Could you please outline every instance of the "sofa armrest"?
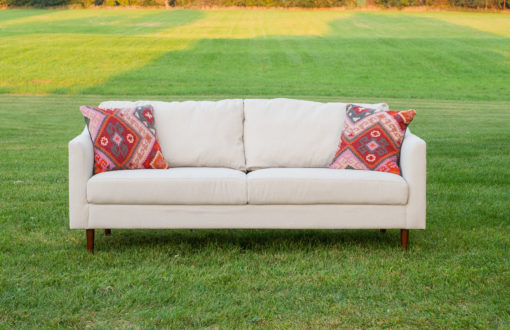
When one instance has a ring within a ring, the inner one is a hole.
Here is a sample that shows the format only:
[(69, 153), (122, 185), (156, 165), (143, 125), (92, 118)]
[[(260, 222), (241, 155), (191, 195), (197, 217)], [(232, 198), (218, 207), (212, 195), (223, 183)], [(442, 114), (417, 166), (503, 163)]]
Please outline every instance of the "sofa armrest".
[(408, 131), (405, 136), (401, 150), (400, 163), (402, 174), (409, 186), (409, 195), (406, 214), (407, 212), (407, 229), (425, 229), (426, 223), (426, 143), (420, 138)]
[(84, 131), (79, 135), (69, 142), (68, 148), (69, 150), (69, 220), (71, 229), (86, 229), (88, 226), (88, 219), (87, 184), (88, 179), (92, 176), (93, 172), (94, 155), (92, 142), (86, 126)]

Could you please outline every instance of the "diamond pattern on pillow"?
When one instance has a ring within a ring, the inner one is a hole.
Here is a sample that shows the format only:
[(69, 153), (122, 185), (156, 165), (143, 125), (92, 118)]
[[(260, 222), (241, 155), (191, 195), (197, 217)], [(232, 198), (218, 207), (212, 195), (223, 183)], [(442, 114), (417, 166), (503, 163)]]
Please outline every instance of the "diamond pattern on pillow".
[(415, 110), (399, 111), (382, 111), (375, 109), (366, 108), (354, 105), (348, 105), (346, 115), (345, 127), (342, 133), (340, 145), (329, 168), (336, 169), (348, 169), (371, 170), (394, 173), (395, 174), (402, 175), (398, 164), (399, 162), (400, 150), (407, 127), (413, 119), (415, 114)]
[(118, 109), (102, 109), (97, 107), (85, 106), (79, 107), (84, 117), (94, 146), (94, 174), (107, 171), (127, 169), (165, 169), (169, 167), (164, 158), (157, 140), (152, 106), (148, 105), (135, 107)]

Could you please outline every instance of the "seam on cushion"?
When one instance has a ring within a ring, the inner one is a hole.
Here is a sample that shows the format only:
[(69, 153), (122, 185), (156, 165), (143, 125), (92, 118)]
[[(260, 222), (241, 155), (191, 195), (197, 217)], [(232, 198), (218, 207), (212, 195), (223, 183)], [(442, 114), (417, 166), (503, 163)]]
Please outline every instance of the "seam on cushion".
[[(214, 180), (200, 179), (184, 179), (186, 180), (179, 179), (163, 180), (155, 178), (153, 179), (147, 179), (141, 180), (133, 179), (111, 180), (102, 180), (97, 183), (133, 183), (131, 182), (143, 183), (149, 181), (157, 182), (172, 183), (176, 182), (178, 183), (182, 182), (184, 183), (188, 181), (206, 181), (209, 183)], [(219, 179), (213, 181), (217, 181), (226, 182), (224, 181), (233, 182), (237, 182), (242, 181), (241, 178), (237, 179), (223, 179), (219, 178)], [(86, 183), (90, 182), (90, 180)], [(97, 182), (93, 182), (94, 184)]]
[(266, 203), (268, 202), (262, 203), (257, 202), (255, 203), (250, 203), (250, 202), (246, 205), (282, 205), (280, 206), (289, 205), (350, 205), (357, 206), (361, 205), (366, 206), (376, 205), (383, 206), (406, 206), (406, 204), (384, 203), (333, 203), (335, 202), (328, 203), (324, 202), (310, 203), (304, 203), (300, 202), (283, 204), (281, 203)]
[[(331, 181), (352, 182), (363, 181), (374, 182), (374, 181), (378, 182), (380, 180), (366, 179), (348, 179), (346, 180), (342, 179), (342, 180), (331, 178), (308, 178), (304, 177), (298, 178), (293, 177), (289, 178), (284, 178), (280, 177), (276, 178), (255, 178), (251, 177), (250, 180), (265, 181), (277, 181), (275, 180), (284, 181), (300, 181), (304, 180), (325, 181)], [(403, 181), (383, 180), (384, 183), (391, 183), (400, 184), (404, 183), (407, 186), (409, 186), (407, 182), (404, 178)]]
[(249, 192), (248, 179), (248, 175), (245, 175), (245, 194), (246, 204), (249, 204)]
[(410, 195), (410, 186), (407, 182), (406, 180), (407, 190), (407, 194), (406, 205), (410, 204), (409, 203)]
[(405, 207), (407, 204), (387, 204), (365, 203), (350, 203), (346, 204), (334, 203), (312, 203), (280, 204), (252, 204), (248, 203), (232, 204), (221, 204), (217, 203), (213, 204), (168, 204), (140, 204), (128, 203), (124, 204), (112, 203), (103, 203), (105, 204), (89, 202), (88, 205), (97, 205), (104, 206), (102, 205), (121, 206), (194, 206), (192, 207), (201, 206), (246, 206), (250, 205), (265, 206), (288, 206), (305, 205), (310, 206), (314, 205), (321, 206), (319, 205), (328, 206), (332, 205), (347, 206), (370, 206), (374, 205), (381, 206), (390, 206)]
[(245, 174), (248, 170), (248, 168), (246, 158), (245, 136), (245, 99), (241, 99), (242, 101), (242, 143), (243, 149), (244, 169)]
[[(131, 203), (119, 204), (118, 202), (114, 203), (105, 202), (105, 203), (92, 202), (88, 202), (88, 205), (96, 205), (100, 206), (109, 205), (115, 206), (113, 205), (126, 206), (212, 206), (216, 205), (221, 206), (230, 206), (249, 205), (246, 200), (246, 202), (234, 203), (219, 203), (203, 204), (205, 203), (197, 204), (181, 204), (167, 203), (169, 202), (158, 204), (137, 204)], [(271, 204), (260, 204), (263, 205), (273, 205)], [(314, 204), (309, 204), (312, 205), (316, 205)], [(326, 205), (330, 205), (328, 204), (323, 204)], [(291, 205), (293, 204), (289, 204), (287, 205)], [(255, 204), (250, 204), (253, 205)], [(286, 205), (288, 204), (283, 204)]]

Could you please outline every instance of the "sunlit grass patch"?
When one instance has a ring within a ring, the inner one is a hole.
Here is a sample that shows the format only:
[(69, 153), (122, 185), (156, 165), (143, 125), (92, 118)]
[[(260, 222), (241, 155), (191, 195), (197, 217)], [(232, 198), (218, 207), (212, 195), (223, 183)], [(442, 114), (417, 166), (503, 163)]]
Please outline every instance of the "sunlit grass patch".
[(354, 13), (345, 11), (314, 11), (264, 10), (211, 10), (204, 12), (204, 18), (197, 21), (191, 24), (180, 26), (159, 32), (157, 35), (171, 37), (198, 39), (239, 39), (278, 36), (321, 36), (327, 34), (330, 30), (330, 23), (334, 20), (349, 17)]
[[(10, 92), (25, 93), (43, 93), (60, 92), (61, 88), (67, 92), (76, 93), (82, 88), (94, 86), (104, 83), (113, 76), (123, 72), (143, 67), (163, 54), (172, 51), (185, 49), (191, 46), (192, 41), (175, 39), (164, 42), (159, 42), (150, 37), (130, 36), (116, 37), (105, 35), (93, 35), (46, 34), (42, 35), (26, 35), (3, 38), (4, 43), (0, 45), (0, 52), (5, 55), (0, 60), (1, 67), (21, 68), (17, 70), (8, 70), (0, 72), (0, 87)], [(136, 81), (130, 82), (125, 81), (126, 85), (136, 84)]]

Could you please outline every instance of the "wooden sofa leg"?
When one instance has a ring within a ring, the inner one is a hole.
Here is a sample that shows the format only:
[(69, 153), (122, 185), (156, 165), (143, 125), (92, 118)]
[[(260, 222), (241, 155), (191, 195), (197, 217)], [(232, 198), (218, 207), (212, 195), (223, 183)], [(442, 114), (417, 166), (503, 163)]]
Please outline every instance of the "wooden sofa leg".
[(401, 229), (400, 233), (401, 235), (401, 245), (404, 250), (407, 250), (408, 246), (409, 236), (409, 229)]
[(105, 236), (110, 236), (111, 234), (111, 229), (105, 229), (104, 234), (105, 232)]
[(94, 229), (88, 229), (86, 230), (87, 246), (87, 251), (90, 253), (94, 253), (94, 236), (95, 232)]

